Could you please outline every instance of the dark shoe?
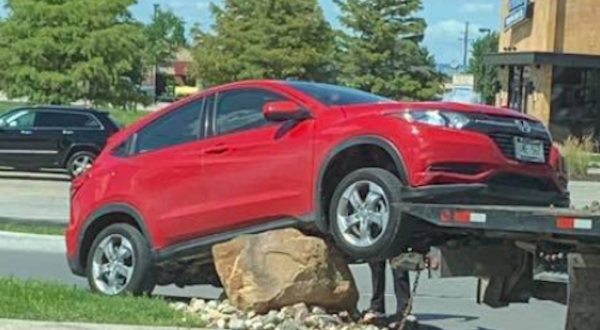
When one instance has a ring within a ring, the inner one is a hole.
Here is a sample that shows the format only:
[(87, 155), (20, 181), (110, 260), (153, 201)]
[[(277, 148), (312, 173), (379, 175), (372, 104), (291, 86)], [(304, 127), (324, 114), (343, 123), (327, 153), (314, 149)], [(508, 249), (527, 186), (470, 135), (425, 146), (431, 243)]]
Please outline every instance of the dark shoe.
[(370, 310), (366, 310), (362, 315), (360, 323), (364, 324), (377, 325), (382, 324), (382, 322), (385, 318), (385, 314), (383, 313)]

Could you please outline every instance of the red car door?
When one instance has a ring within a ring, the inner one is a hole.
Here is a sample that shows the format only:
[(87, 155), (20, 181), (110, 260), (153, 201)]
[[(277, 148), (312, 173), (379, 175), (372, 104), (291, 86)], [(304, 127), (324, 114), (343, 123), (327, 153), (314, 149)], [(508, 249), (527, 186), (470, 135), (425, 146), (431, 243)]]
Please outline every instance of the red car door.
[(311, 185), (313, 138), (313, 120), (307, 120), (300, 122), (290, 129), (285, 123), (268, 122), (264, 117), (262, 110), (265, 102), (288, 99), (284, 95), (266, 89), (250, 88), (241, 88), (217, 93), (212, 125), (212, 136), (204, 141), (203, 158), (203, 184), (206, 189), (202, 221), (206, 226), (204, 230), (217, 231), (283, 218), (298, 218), (309, 214), (311, 205)]
[(163, 236), (167, 244), (175, 243), (190, 238), (197, 223), (204, 195), (201, 166), (202, 156), (202, 138), (204, 134), (204, 126), (201, 119), (202, 115), (203, 100), (194, 100), (159, 117), (135, 134), (135, 154), (126, 160), (128, 169), (121, 180), (129, 180), (128, 184), (136, 193), (131, 196), (147, 221)]

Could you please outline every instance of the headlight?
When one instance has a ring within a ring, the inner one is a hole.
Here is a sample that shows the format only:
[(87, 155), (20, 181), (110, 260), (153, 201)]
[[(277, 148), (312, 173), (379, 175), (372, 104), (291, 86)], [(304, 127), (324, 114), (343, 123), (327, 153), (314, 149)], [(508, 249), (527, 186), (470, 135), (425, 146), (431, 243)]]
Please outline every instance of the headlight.
[(429, 125), (446, 127), (456, 129), (462, 129), (472, 121), (465, 115), (457, 112), (434, 110), (407, 110), (403, 116), (406, 120), (413, 122), (418, 122)]

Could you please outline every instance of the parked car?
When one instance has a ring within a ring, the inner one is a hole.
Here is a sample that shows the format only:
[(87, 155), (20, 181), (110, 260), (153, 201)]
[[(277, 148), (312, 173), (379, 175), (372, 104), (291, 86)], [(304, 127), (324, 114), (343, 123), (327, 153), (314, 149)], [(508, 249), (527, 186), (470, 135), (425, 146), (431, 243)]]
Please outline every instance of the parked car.
[(109, 143), (90, 170), (75, 180), (72, 187), (71, 219), (66, 232), (69, 266), (75, 274), (87, 277), (92, 290), (110, 295), (131, 292), (138, 294), (150, 291), (157, 285), (219, 284), (211, 262), (211, 246), (239, 235), (292, 226), (317, 228), (322, 235), (331, 236), (346, 254), (355, 260), (394, 255), (411, 243), (412, 226), (410, 219), (401, 217), (399, 205), (405, 202), (418, 202), (556, 206), (569, 206), (566, 177), (560, 154), (543, 124), (533, 118), (516, 112), (487, 106), (440, 102), (402, 103), (357, 90), (339, 86), (295, 81), (246, 81), (212, 88), (151, 115), (118, 133)]
[(443, 101), (454, 102), (470, 103), (477, 104), (482, 103), (480, 95), (470, 86), (455, 86), (449, 91), (443, 95), (442, 99)]
[(65, 169), (71, 176), (75, 177), (81, 174), (90, 167), (105, 145), (108, 137), (119, 130), (118, 124), (109, 117), (108, 113), (90, 109), (58, 106), (37, 106), (16, 108), (0, 115), (0, 166), (10, 167), (22, 170), (37, 170), (42, 168)]

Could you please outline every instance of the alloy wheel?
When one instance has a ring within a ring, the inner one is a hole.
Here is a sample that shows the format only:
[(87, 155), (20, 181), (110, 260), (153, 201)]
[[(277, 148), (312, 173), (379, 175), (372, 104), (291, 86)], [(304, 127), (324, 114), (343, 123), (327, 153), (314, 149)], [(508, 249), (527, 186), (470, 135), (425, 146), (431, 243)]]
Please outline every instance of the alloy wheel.
[(385, 192), (381, 186), (371, 181), (357, 181), (345, 189), (337, 206), (337, 226), (344, 240), (351, 245), (362, 248), (371, 246), (380, 240), (389, 224), (390, 216), (390, 207), (388, 199)]
[(107, 295), (117, 295), (123, 292), (128, 284), (131, 280), (134, 272), (135, 258), (134, 250), (130, 241), (121, 235), (113, 234), (103, 239), (97, 247), (94, 253), (92, 263), (92, 274), (95, 285), (100, 292)]
[(73, 175), (74, 176), (78, 176), (85, 172), (87, 170), (92, 166), (94, 159), (89, 155), (84, 154), (76, 157), (72, 162), (71, 171)]

